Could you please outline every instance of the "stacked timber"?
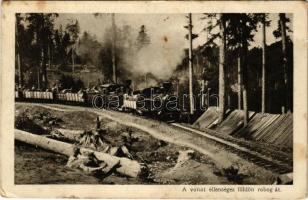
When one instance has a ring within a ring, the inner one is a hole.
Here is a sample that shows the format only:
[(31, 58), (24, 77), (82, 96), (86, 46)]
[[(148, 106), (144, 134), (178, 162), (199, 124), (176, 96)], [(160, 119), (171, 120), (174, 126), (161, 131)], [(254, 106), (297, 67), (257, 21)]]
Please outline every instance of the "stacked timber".
[(249, 112), (249, 121), (247, 126), (243, 127), (243, 110), (234, 110), (227, 114), (227, 116), (225, 120), (219, 124), (215, 124), (216, 121), (218, 121), (218, 112), (215, 108), (211, 107), (192, 125), (196, 128), (204, 131), (209, 130), (214, 130), (219, 133), (225, 135), (231, 135), (237, 137), (242, 137), (251, 140), (263, 142), (271, 144), (288, 148), (292, 148), (293, 142), (293, 113), (283, 114), (279, 114), (259, 113)]
[[(239, 130), (243, 127), (243, 123), (244, 113), (242, 110), (234, 110), (229, 113), (224, 121), (214, 128), (214, 130), (218, 132), (223, 134), (228, 135), (232, 134)], [(255, 112), (249, 112), (249, 118), (251, 119), (254, 113)]]
[(273, 144), (276, 146), (282, 146), (291, 148), (293, 143), (293, 114), (289, 113), (290, 114), (265, 114), (258, 113), (254, 117), (248, 124), (244, 131), (236, 134), (239, 136), (244, 136), (256, 141), (260, 141)]
[(218, 122), (219, 112), (217, 107), (209, 107), (206, 112), (203, 113), (197, 120), (193, 125), (195, 127), (201, 130), (203, 130), (209, 128)]

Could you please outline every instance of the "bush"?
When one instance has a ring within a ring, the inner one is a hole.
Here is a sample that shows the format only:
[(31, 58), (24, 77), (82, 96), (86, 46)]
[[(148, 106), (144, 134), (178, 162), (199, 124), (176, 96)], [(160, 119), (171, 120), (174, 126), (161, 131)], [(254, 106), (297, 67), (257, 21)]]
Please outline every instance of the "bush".
[(35, 123), (29, 116), (24, 113), (21, 114), (15, 117), (15, 128), (22, 130), (27, 131), (34, 134), (39, 134), (39, 135), (43, 134), (47, 134), (49, 132), (42, 127)]
[(76, 81), (71, 75), (62, 75), (59, 81), (59, 85), (60, 84), (62, 89), (72, 89), (73, 93), (74, 92), (80, 91), (79, 90), (84, 88), (84, 84), (82, 80), (79, 77)]

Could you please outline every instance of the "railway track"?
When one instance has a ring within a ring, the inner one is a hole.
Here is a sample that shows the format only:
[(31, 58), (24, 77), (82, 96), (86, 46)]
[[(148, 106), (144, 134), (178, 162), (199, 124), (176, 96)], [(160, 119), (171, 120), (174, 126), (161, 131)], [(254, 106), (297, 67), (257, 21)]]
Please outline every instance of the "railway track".
[[(285, 154), (281, 152), (273, 152), (273, 150), (266, 148), (261, 149), (257, 147), (253, 146), (252, 147), (242, 142), (236, 142), (236, 140), (231, 139), (227, 139), (222, 136), (217, 136), (217, 134), (213, 135), (206, 132), (200, 131), (199, 130), (176, 123), (170, 123), (174, 126), (181, 129), (200, 135), (217, 143), (224, 146), (228, 150), (235, 153), (243, 158), (252, 162), (268, 170), (273, 171), (280, 174), (289, 173), (293, 171), (293, 162), (289, 155)], [(212, 130), (208, 130), (208, 132), (212, 132)]]
[[(191, 133), (196, 134), (216, 143), (223, 146), (223, 148), (259, 166), (268, 170), (276, 173), (281, 174), (289, 173), (293, 171), (293, 163), (292, 154), (288, 153), (284, 153), (276, 150), (272, 148), (258, 145), (249, 141), (245, 142), (232, 137), (227, 137), (212, 130), (208, 130), (205, 132), (192, 128), (193, 127), (184, 126), (178, 123), (167, 123), (174, 127)], [(95, 110), (94, 112), (102, 115), (110, 119), (128, 126), (131, 126), (136, 128), (148, 132), (152, 132), (151, 128), (145, 126), (137, 123), (123, 123), (120, 119), (112, 117)]]

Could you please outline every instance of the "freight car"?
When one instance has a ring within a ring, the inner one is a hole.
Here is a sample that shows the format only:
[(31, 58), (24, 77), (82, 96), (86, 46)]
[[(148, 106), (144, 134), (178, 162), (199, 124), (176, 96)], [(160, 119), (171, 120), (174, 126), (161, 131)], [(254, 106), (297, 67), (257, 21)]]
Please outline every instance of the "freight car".
[(26, 90), (22, 91), (15, 91), (15, 99), (18, 101), (38, 102), (55, 103), (76, 103), (81, 104), (85, 103), (85, 99), (83, 97), (83, 93), (76, 93), (68, 92), (64, 93), (52, 92), (46, 91), (48, 92), (39, 91), (35, 91)]
[(172, 95), (170, 91), (170, 87), (166, 83), (161, 87), (154, 87), (146, 88), (140, 91), (136, 91), (130, 94), (130, 89), (121, 84), (106, 84), (98, 86), (97, 88), (91, 90), (74, 93), (68, 90), (60, 92), (52, 91), (54, 92), (46, 91), (47, 92), (39, 91), (21, 90), (15, 91), (15, 97), (16, 101), (23, 101), (43, 103), (56, 103), (87, 106), (95, 107), (101, 109), (108, 109), (120, 111), (133, 112), (154, 117), (159, 117), (160, 119), (167, 118), (176, 119), (180, 115), (177, 107), (177, 97)]
[(178, 119), (178, 116), (180, 116), (180, 112), (178, 106), (178, 100), (177, 96), (173, 95), (169, 83), (164, 83), (162, 87), (151, 87), (143, 89), (139, 93), (131, 95), (124, 95), (123, 106), (122, 105), (123, 110), (133, 111), (140, 114), (150, 116), (155, 118), (164, 119)]
[(41, 101), (43, 102), (49, 100), (55, 102), (73, 102), (84, 103), (89, 105), (93, 105), (93, 101), (101, 99), (106, 99), (105, 103), (108, 103), (108, 99), (112, 99), (112, 96), (117, 96), (121, 97), (127, 90), (124, 85), (118, 84), (106, 84), (98, 86), (96, 89), (87, 90), (89, 91), (82, 90), (77, 93), (71, 92), (71, 90), (65, 89), (60, 92), (54, 91), (53, 92), (49, 91), (41, 91), (23, 90), (19, 90), (15, 91), (15, 100), (32, 101), (36, 102)]
[(125, 85), (119, 84), (105, 84), (98, 86), (98, 87), (96, 92), (90, 92), (86, 93), (87, 101), (88, 104), (93, 106), (97, 108), (101, 108), (108, 109), (118, 110), (122, 107), (123, 103), (123, 96), (126, 92), (127, 94), (128, 89)]

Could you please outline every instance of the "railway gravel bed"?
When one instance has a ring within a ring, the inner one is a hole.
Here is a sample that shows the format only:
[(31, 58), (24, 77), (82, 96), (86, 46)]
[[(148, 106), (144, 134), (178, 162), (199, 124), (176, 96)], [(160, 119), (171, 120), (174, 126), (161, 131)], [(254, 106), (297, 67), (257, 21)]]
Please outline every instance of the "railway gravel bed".
[(262, 145), (258, 143), (253, 142), (245, 141), (239, 139), (226, 136), (211, 130), (208, 130), (204, 132), (195, 129), (190, 126), (180, 125), (182, 124), (173, 123), (174, 126), (178, 127), (191, 132), (210, 138), (226, 147), (229, 150), (236, 153), (244, 158), (270, 170), (274, 171), (281, 174), (288, 173), (292, 172), (293, 168), (293, 164), (292, 153), (287, 153), (273, 149), (265, 145)]

